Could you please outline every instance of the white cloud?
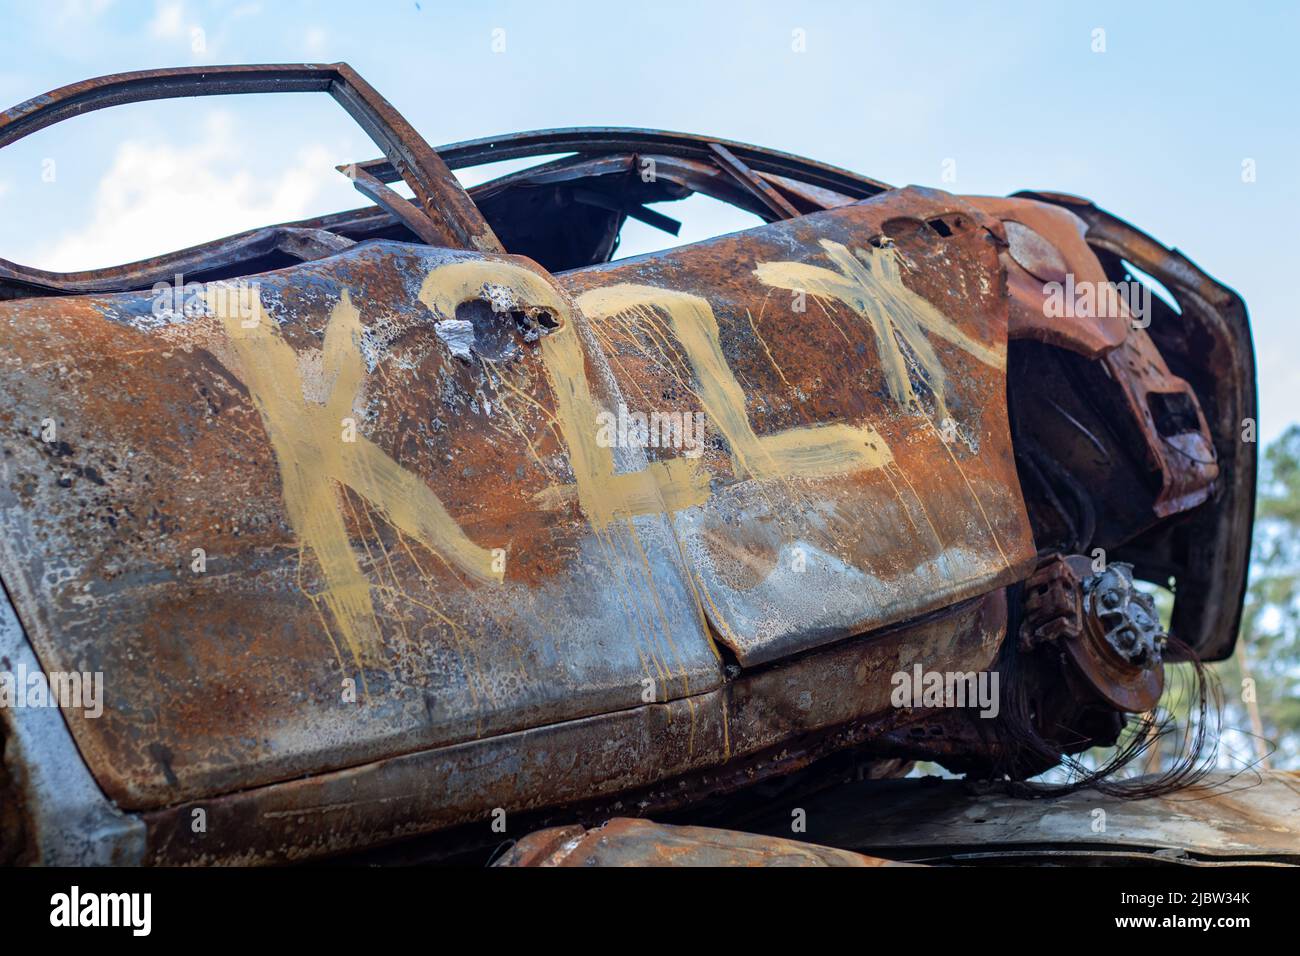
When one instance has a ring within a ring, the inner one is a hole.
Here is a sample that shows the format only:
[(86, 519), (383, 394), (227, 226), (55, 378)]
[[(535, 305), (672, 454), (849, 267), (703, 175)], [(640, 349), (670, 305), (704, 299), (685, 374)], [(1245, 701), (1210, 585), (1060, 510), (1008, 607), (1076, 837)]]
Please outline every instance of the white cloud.
[[(254, 228), (318, 214), (321, 201), (332, 193), (353, 198), (345, 180), (334, 169), (336, 159), (322, 143), (305, 144), (275, 176), (259, 178), (242, 163), (246, 152), (241, 146), (252, 138), (240, 134), (230, 113), (214, 112), (207, 116), (203, 137), (195, 144), (181, 147), (132, 140), (122, 143), (107, 174), (99, 182), (87, 222), (50, 243), (37, 258), (42, 268), (58, 271), (77, 271), (127, 263)], [(345, 199), (336, 208), (347, 208)]]
[(150, 22), (149, 29), (152, 36), (159, 38), (173, 38), (181, 35), (184, 25), (184, 8), (182, 3), (175, 0), (162, 0), (157, 4), (155, 18)]

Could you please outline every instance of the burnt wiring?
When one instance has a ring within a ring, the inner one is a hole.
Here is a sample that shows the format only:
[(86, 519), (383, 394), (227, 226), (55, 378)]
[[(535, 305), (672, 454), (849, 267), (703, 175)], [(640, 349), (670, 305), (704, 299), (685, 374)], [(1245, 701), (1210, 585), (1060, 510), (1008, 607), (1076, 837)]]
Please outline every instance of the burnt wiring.
[[(1050, 798), (1089, 788), (1116, 798), (1139, 799), (1164, 795), (1196, 786), (1218, 768), (1223, 706), (1222, 688), (1216, 676), (1207, 670), (1192, 648), (1170, 635), (1169, 648), (1175, 658), (1191, 665), (1186, 669), (1167, 668), (1166, 673), (1182, 684), (1172, 694), (1168, 686), (1157, 706), (1148, 712), (1123, 716), (1116, 744), (1096, 768), (1065, 750), (1088, 743), (1088, 735), (1081, 735), (1077, 741), (1051, 740), (1043, 735), (1031, 687), (1035, 685), (1029, 661), (1016, 640), (1005, 640), (997, 665), (1002, 675), (1002, 717), (995, 729), (1000, 759), (994, 768), (993, 778), (1005, 780), (1013, 795), (1034, 798)], [(1168, 750), (1167, 766), (1153, 775), (1122, 777), (1120, 773), (1151, 753), (1156, 746)], [(1045, 766), (1059, 766), (1069, 779), (1062, 784), (1022, 779), (1026, 770)], [(1021, 615), (1019, 594), (1009, 600), (1008, 634), (1018, 633)], [(1172, 708), (1172, 702), (1190, 700), (1187, 719), (1182, 721)]]

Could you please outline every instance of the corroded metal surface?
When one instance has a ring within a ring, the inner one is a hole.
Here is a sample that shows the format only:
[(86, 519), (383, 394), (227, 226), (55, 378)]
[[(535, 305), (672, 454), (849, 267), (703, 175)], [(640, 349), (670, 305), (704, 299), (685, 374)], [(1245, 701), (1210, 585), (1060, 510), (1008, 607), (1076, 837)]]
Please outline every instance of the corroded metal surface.
[(1119, 384), (1129, 414), (1144, 425), (1140, 430), (1151, 467), (1160, 473), (1162, 485), (1153, 509), (1159, 518), (1190, 509), (1208, 498), (1219, 471), (1212, 437), (1195, 392), (1188, 382), (1172, 373), (1146, 330), (1152, 317), (1132, 315), (1125, 299), (1094, 295), (1088, 309), (1060, 314), (1047, 306), (1051, 297), (1069, 289), (1105, 290), (1113, 287), (1095, 252), (1087, 244), (1088, 225), (1070, 210), (1029, 199), (976, 198), (971, 202), (1004, 222), (1010, 246), (1004, 254), (1009, 294), (1009, 337), (1042, 341), (1102, 361), (1110, 378)]
[[(103, 716), (0, 726), (8, 736), (0, 852), (37, 858), (143, 857), (149, 863), (286, 862), (484, 824), (495, 810), (544, 825), (678, 808), (867, 744), (876, 757), (943, 753), (964, 762), (1004, 757), (1015, 745), (994, 723), (892, 705), (891, 677), (912, 667), (969, 672), (991, 666), (1006, 635), (1007, 587), (1027, 579), (1041, 556), (1089, 553), (1095, 543), (1177, 592), (1173, 630), (1197, 650), (1229, 650), (1244, 580), (1255, 456), (1236, 431), (1254, 413), (1252, 356), (1241, 300), (1177, 255), (1081, 200), (1043, 193), (1003, 200), (902, 189), (826, 165), (717, 138), (636, 129), (548, 130), (432, 148), (346, 64), (164, 69), (71, 85), (0, 115), (0, 146), (58, 120), (104, 106), (162, 97), (263, 91), (329, 91), (383, 148), (386, 158), (345, 168), (378, 207), (269, 227), (136, 264), (63, 276), (0, 261), (0, 579), (18, 614), (4, 633), (21, 658), (48, 669), (104, 673)], [(647, 823), (539, 836), (532, 857), (774, 860), (788, 850), (649, 831)], [(702, 243), (608, 265), (626, 217), (675, 233), (678, 223), (650, 206), (696, 192), (748, 209), (769, 225)], [(1146, 707), (1160, 666), (1085, 669), (1091, 693), (1056, 674), (1045, 687), (1066, 726), (1096, 696), (1115, 712)], [(1059, 290), (1127, 280), (1128, 262), (1166, 284), (1178, 305), (1059, 315), (1050, 307)], [(1027, 602), (1025, 650), (1063, 639), (1073, 650), (1088, 622), (1050, 587)], [(575, 151), (576, 154), (464, 191), (449, 167)], [(34, 741), (65, 762), (74, 740), (86, 767), (43, 767)], [(98, 821), (83, 847), (60, 820)], [(416, 196), (406, 201), (384, 184), (404, 178)], [(1105, 719), (1074, 742), (1106, 739)]]
[[(110, 795), (135, 808), (701, 692), (718, 685), (720, 668), (700, 611), (746, 665), (774, 658), (935, 609), (1016, 580), (1033, 554), (1007, 442), (997, 252), (977, 229), (941, 238), (924, 219), (967, 208), (954, 198), (911, 191), (748, 233), (624, 266), (567, 273), (558, 286), (527, 261), (378, 243), (259, 278), (249, 302), (223, 289), (196, 315), (159, 318), (148, 295), (26, 300), (0, 306), (5, 352), (0, 412), (7, 437), (3, 572), (45, 665), (105, 671), (110, 698), (102, 721), (72, 720), (75, 735)], [(672, 449), (599, 447), (596, 414), (624, 406), (704, 412), (710, 441), (699, 459)], [(457, 321), (476, 329), (468, 359), (457, 358), (440, 333)], [(783, 310), (800, 284), (808, 284), (807, 312)], [(45, 420), (56, 422), (57, 441), (41, 439)]]
[(1009, 297), (1009, 337), (1037, 339), (1096, 359), (1122, 343), (1130, 331), (1130, 316), (1125, 309), (1098, 309), (1088, 314), (1050, 315), (1047, 305), (1051, 296), (1051, 284), (1104, 285), (1108, 277), (1085, 240), (1086, 225), (1070, 211), (1033, 200), (990, 197), (970, 197), (969, 202), (1004, 223), (1009, 245), (1003, 254)]
[[(856, 205), (637, 260), (567, 274), (563, 277), (607, 353), (625, 396), (639, 408), (680, 402), (702, 408), (719, 436), (702, 456), (714, 486), (706, 508), (680, 514), (676, 522), (713, 628), (744, 665), (758, 663), (909, 616), (1020, 579), (1033, 565), (1033, 550), (1007, 438), (1005, 398), (1005, 307), (991, 222), (954, 196), (909, 188)], [(931, 219), (954, 223), (947, 237), (929, 225)]]
[(1142, 332), (1128, 334), (1120, 346), (1105, 356), (1103, 362), (1112, 379), (1120, 384), (1130, 415), (1145, 426), (1142, 430), (1148, 460), (1161, 477), (1161, 487), (1154, 505), (1154, 514), (1163, 518), (1189, 509), (1208, 499), (1219, 472), (1216, 449), (1195, 393), (1186, 381), (1172, 374), (1150, 336)]
[[(526, 834), (511, 822), (532, 812), (600, 799), (609, 807), (600, 817), (669, 810), (799, 769), (816, 757), (863, 742), (890, 729), (910, 727), (912, 733), (932, 737), (942, 729), (928, 726), (933, 712), (893, 707), (891, 677), (919, 666), (945, 671), (976, 671), (990, 667), (1006, 631), (1006, 598), (1000, 591), (911, 623), (735, 677), (714, 690), (684, 698), (414, 753), (142, 814), (148, 831), (147, 863), (281, 863), (354, 850), (454, 827), (474, 827), (493, 845), (505, 838), (492, 829), (495, 809), (504, 812), (505, 836)], [(207, 832), (196, 833), (190, 823), (197, 808), (206, 814)]]
[[(716, 687), (720, 672), (662, 514), (624, 516), (595, 534), (581, 510), (536, 503), (569, 469), (550, 387), (537, 347), (515, 342), (515, 319), (486, 311), (489, 326), (506, 325), (500, 354), (455, 359), (434, 326), (455, 314), (432, 314), (420, 298), (429, 274), (472, 265), (478, 284), (507, 272), (554, 295), (545, 278), (524, 264), (499, 262), (495, 270), (467, 257), (412, 246), (370, 245), (321, 263), (261, 277), (252, 329), (237, 315), (156, 320), (149, 295), (22, 301), (1, 308), (6, 478), (3, 496), (3, 574), (46, 667), (104, 671), (108, 702), (100, 721), (71, 720), (80, 745), (109, 794), (127, 806), (150, 805), (643, 703), (643, 677), (659, 701)], [(592, 391), (606, 405), (608, 384), (592, 351)], [(58, 441), (41, 440), (44, 419), (56, 422)], [(493, 571), (493, 548), (504, 551), (502, 571)]]
[(1089, 557), (1053, 555), (1025, 582), (1019, 646), (1028, 653), (1050, 644), (1070, 659), (1090, 690), (1114, 710), (1138, 714), (1155, 707), (1164, 688), (1163, 660), (1168, 640), (1151, 597), (1134, 586), (1131, 565), (1116, 561), (1097, 571)]
[[(1246, 306), (1239, 295), (1201, 270), (1189, 259), (1083, 198), (1056, 193), (1028, 192), (1016, 196), (1062, 206), (1085, 223), (1088, 243), (1114, 281), (1123, 278), (1127, 261), (1168, 288), (1180, 311), (1175, 312), (1153, 297), (1154, 318), (1146, 331), (1162, 357), (1156, 369), (1164, 379), (1167, 364), (1176, 364), (1180, 374), (1174, 386), (1145, 389), (1149, 368), (1139, 356), (1132, 359), (1141, 374), (1126, 387), (1126, 403), (1140, 412), (1149, 459), (1161, 466), (1161, 492), (1165, 508), (1201, 501), (1205, 502), (1176, 527), (1168, 527), (1125, 551), (1139, 568), (1148, 567), (1157, 575), (1175, 567), (1179, 585), (1170, 632), (1194, 648), (1205, 661), (1229, 657), (1236, 640), (1251, 549), (1258, 449), (1252, 430), (1257, 420), (1255, 361)], [(1146, 394), (1187, 393), (1194, 391), (1196, 427), (1182, 434), (1165, 435), (1152, 421)], [(1198, 445), (1208, 437), (1213, 449), (1213, 458), (1184, 444), (1190, 440)], [(1202, 493), (1211, 467), (1217, 470), (1211, 497)], [(1120, 360), (1111, 368), (1123, 372), (1130, 362)]]
[(591, 831), (579, 826), (555, 828), (531, 834), (514, 845), (495, 865), (513, 867), (685, 867), (870, 867), (899, 865), (888, 860), (799, 841), (703, 827), (663, 825), (636, 819), (616, 818)]
[[(138, 818), (120, 812), (104, 796), (80, 756), (61, 713), (53, 708), (0, 706), (0, 865), (38, 863), (63, 866), (136, 865), (142, 860), (146, 828)], [(0, 669), (10, 675), (15, 671), (33, 673), (40, 667), (4, 592), (0, 589)]]
[[(1072, 852), (1085, 862), (1088, 855), (1120, 850), (1135, 854), (1122, 862), (1211, 863), (1218, 862), (1300, 864), (1300, 773), (1275, 771), (1215, 774), (1189, 791), (1135, 800), (1120, 800), (1088, 788), (1051, 800), (1025, 800), (994, 792), (978, 792), (962, 781), (931, 778), (865, 782), (809, 798), (802, 805), (807, 815), (809, 840), (846, 849), (921, 862), (1046, 861), (1068, 862)], [(769, 814), (754, 823), (753, 830), (778, 836), (789, 827), (789, 809), (775, 801)]]

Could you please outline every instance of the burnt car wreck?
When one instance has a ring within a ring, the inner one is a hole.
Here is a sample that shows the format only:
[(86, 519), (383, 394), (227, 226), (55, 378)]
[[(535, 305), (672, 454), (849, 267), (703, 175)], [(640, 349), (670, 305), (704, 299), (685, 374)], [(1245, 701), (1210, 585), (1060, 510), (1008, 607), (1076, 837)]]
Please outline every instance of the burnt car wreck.
[[(103, 710), (0, 707), (0, 858), (6, 862), (277, 863), (368, 851), (419, 839), (431, 858), (493, 847), (552, 825), (576, 836), (613, 818), (661, 815), (852, 760), (857, 778), (897, 776), (919, 758), (983, 779), (1023, 781), (1088, 748), (1115, 744), (1126, 722), (1155, 708), (1170, 660), (1220, 661), (1232, 653), (1246, 580), (1257, 460), (1242, 425), (1256, 416), (1253, 355), (1244, 303), (1182, 256), (1082, 198), (1038, 191), (994, 199), (884, 183), (795, 156), (705, 137), (632, 129), (558, 129), (431, 147), (347, 65), (163, 69), (70, 85), (0, 114), (0, 146), (85, 111), (154, 98), (258, 92), (328, 92), (365, 128), (384, 156), (341, 168), (369, 203), (350, 212), (276, 225), (122, 267), (59, 275), (0, 260), (0, 658), (3, 670), (103, 675)], [(677, 224), (652, 205), (701, 193), (757, 215), (766, 225), (659, 253), (611, 262), (628, 217), (671, 231)], [(996, 707), (896, 706), (895, 674), (999, 674)], [(1169, 290), (1137, 311), (1121, 297), (1080, 309), (1078, 290), (1114, 290), (1139, 269)], [(453, 168), (569, 153), (465, 191)], [(1174, 592), (1168, 634), (1140, 581)], [(545, 837), (512, 851), (517, 862), (550, 854)], [(680, 442), (700, 415), (702, 440)]]

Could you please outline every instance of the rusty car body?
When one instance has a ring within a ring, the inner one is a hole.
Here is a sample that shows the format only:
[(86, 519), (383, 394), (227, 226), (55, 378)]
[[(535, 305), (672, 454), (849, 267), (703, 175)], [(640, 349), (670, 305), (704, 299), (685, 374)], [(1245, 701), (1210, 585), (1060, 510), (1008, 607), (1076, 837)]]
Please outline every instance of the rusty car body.
[[(346, 64), (185, 68), (113, 76), (65, 87), (0, 114), (0, 147), (86, 110), (157, 98), (263, 92), (328, 92), (360, 123), (384, 156), (341, 168), (370, 203), (354, 211), (265, 228), (123, 267), (60, 275), (0, 260), (0, 659), (4, 671), (102, 673), (104, 710), (0, 707), (0, 858), (12, 862), (273, 863), (344, 854), (417, 838), (478, 847), (539, 826), (638, 816), (729, 794), (851, 751), (873, 775), (894, 775), (916, 758), (1019, 780), (1091, 746), (1113, 743), (1126, 716), (1155, 706), (1165, 659), (1221, 660), (1232, 652), (1245, 583), (1255, 476), (1253, 357), (1243, 302), (1180, 255), (1083, 199), (1041, 191), (996, 199), (889, 185), (807, 159), (708, 137), (632, 129), (558, 129), (431, 147)], [(765, 225), (650, 255), (611, 262), (626, 218), (676, 228), (654, 205), (699, 192), (758, 215)], [(892, 675), (918, 669), (945, 672), (1005, 671), (1021, 704), (995, 719), (891, 703)], [(1141, 317), (1125, 305), (1053, 312), (1055, 291), (1125, 282), (1139, 269), (1169, 290)], [(566, 155), (464, 190), (451, 169), (558, 153)], [(1138, 580), (1175, 593), (1169, 640)], [(1028, 753), (1001, 730), (1020, 718), (1042, 746)], [(678, 440), (699, 415), (703, 439), (685, 451)]]

